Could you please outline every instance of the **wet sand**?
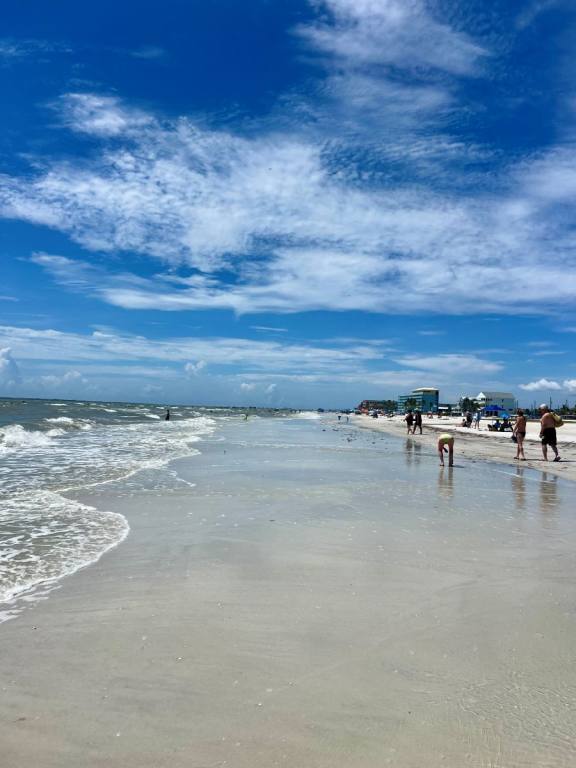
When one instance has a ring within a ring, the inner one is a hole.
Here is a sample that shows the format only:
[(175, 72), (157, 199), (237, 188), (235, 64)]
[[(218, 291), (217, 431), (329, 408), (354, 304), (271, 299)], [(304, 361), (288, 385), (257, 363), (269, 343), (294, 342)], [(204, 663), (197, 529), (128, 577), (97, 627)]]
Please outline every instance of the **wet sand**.
[(0, 735), (3, 768), (186, 768), (291, 766), (295, 768), (424, 768), (529, 768), (570, 768), (576, 763), (575, 672), (576, 623), (574, 574), (576, 537), (571, 486), (554, 476), (494, 465), (457, 462), (458, 468), (441, 471), (425, 446), (350, 427), (312, 424), (277, 426), (256, 423), (223, 431), (226, 441), (201, 444), (202, 455), (172, 464), (189, 488), (158, 471), (81, 496), (86, 503), (126, 514), (132, 528), (128, 539), (94, 565), (69, 578), (48, 598), (0, 627)]

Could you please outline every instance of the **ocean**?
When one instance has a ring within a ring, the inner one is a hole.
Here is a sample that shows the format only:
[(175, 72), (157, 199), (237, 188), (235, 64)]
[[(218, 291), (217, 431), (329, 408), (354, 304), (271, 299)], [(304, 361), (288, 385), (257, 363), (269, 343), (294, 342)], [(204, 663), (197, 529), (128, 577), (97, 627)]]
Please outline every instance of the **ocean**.
[(158, 471), (171, 461), (198, 453), (198, 444), (227, 421), (243, 419), (246, 412), (255, 418), (286, 416), (286, 411), (185, 406), (171, 407), (169, 421), (165, 421), (166, 407), (154, 404), (24, 399), (0, 399), (0, 622), (15, 615), (11, 608), (15, 600), (37, 595), (39, 586), (50, 588), (62, 577), (96, 561), (108, 550), (117, 545), (128, 535), (129, 525), (122, 515), (82, 504), (67, 497), (66, 492), (75, 492), (126, 478), (144, 470)]

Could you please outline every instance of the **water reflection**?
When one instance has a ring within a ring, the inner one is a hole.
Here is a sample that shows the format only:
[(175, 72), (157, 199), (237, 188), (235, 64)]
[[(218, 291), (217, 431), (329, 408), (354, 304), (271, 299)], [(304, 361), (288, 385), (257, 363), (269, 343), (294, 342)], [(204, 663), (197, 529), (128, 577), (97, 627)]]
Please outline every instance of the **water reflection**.
[(440, 467), (438, 478), (438, 495), (445, 499), (452, 499), (454, 492), (454, 471), (453, 467)]
[(520, 467), (516, 467), (516, 474), (512, 478), (512, 487), (514, 495), (516, 507), (518, 511), (524, 511), (526, 506), (526, 479), (524, 475), (525, 470)]
[(412, 438), (406, 438), (405, 451), (406, 462), (408, 466), (421, 464), (422, 456), (422, 445), (419, 441)]
[(558, 489), (558, 476), (543, 472), (540, 480), (539, 489), (540, 510), (542, 515), (542, 521), (545, 526), (549, 525), (555, 517), (556, 510), (559, 504)]

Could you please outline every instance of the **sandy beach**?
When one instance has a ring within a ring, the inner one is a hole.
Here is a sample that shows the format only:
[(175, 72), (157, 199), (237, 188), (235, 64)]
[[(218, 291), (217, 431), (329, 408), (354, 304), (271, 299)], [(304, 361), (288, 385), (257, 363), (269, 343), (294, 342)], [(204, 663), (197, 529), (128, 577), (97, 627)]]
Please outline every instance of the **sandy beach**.
[[(438, 434), (442, 432), (449, 432), (455, 435), (457, 453), (468, 460), (489, 461), (514, 465), (518, 463), (514, 458), (517, 449), (511, 439), (511, 432), (498, 433), (489, 431), (487, 425), (490, 421), (482, 420), (480, 429), (460, 427), (462, 417), (445, 417), (440, 419), (424, 417), (422, 435), (414, 435), (413, 439), (421, 442), (431, 450), (435, 450)], [(549, 461), (544, 463), (539, 436), (539, 422), (530, 420), (527, 425), (527, 434), (525, 444), (526, 461), (522, 465), (547, 472), (576, 482), (576, 422), (565, 422), (563, 426), (557, 430), (558, 448), (562, 461), (557, 463), (552, 462), (553, 454), (549, 449)], [(368, 416), (351, 416), (351, 420), (357, 426), (387, 433), (399, 437), (407, 437), (407, 429), (403, 416), (387, 417), (375, 419)]]
[(28, 604), (17, 618), (0, 625), (0, 735), (3, 768), (189, 768), (290, 766), (294, 768), (447, 768), (571, 768), (576, 760), (574, 647), (576, 639), (574, 568), (576, 529), (571, 506), (572, 486), (553, 474), (460, 459), (453, 470), (440, 471), (426, 437), (420, 442), (337, 424), (333, 416), (320, 421), (232, 423), (201, 444), (201, 454), (77, 496), (86, 504), (125, 515), (132, 529), (126, 540), (95, 564), (66, 579), (44, 601)]

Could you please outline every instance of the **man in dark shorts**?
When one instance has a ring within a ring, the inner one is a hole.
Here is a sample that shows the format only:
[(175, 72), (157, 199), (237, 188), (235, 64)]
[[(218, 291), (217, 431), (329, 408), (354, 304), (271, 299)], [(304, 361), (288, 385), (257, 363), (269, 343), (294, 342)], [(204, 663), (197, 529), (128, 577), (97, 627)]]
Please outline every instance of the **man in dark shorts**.
[(406, 415), (404, 421), (406, 422), (407, 426), (407, 434), (411, 434), (412, 432), (412, 427), (414, 419), (413, 414), (411, 410), (409, 410)]
[(413, 434), (416, 434), (416, 429), (419, 429), (419, 433), (422, 434), (422, 413), (418, 410), (416, 410), (414, 414), (414, 419)]
[(555, 455), (554, 462), (561, 461), (557, 448), (556, 423), (552, 414), (547, 405), (542, 404), (539, 409), (541, 414), (540, 425), (541, 423), (540, 435), (544, 460), (548, 461), (547, 451), (549, 445)]

